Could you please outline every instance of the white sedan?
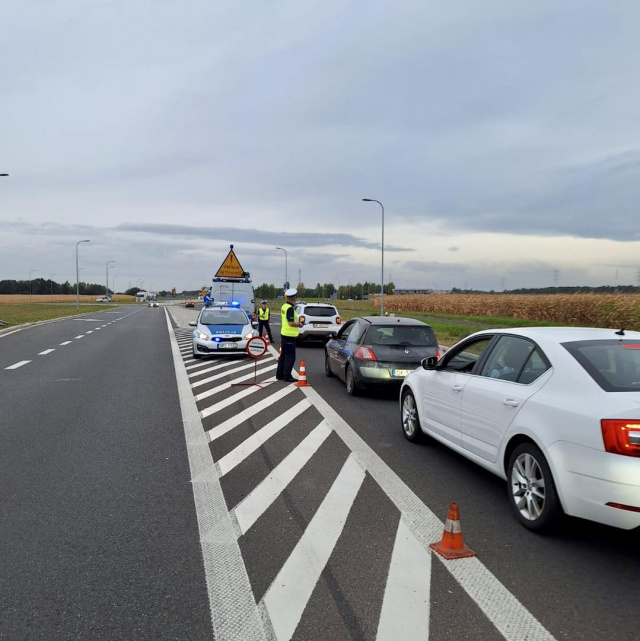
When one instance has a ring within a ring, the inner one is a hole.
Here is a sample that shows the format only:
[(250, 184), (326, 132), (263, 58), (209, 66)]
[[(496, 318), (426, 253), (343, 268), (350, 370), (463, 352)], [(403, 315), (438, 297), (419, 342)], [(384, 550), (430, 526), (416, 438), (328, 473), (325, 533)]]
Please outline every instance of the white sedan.
[(540, 531), (552, 528), (566, 514), (625, 529), (640, 527), (640, 332), (582, 328), (526, 328), (478, 332), (458, 343), (437, 361), (433, 356), (423, 360), (422, 365), (405, 379), (400, 394), (402, 429), (407, 439), (415, 442), (425, 433), (507, 481), (509, 501), (518, 520), (527, 528)]

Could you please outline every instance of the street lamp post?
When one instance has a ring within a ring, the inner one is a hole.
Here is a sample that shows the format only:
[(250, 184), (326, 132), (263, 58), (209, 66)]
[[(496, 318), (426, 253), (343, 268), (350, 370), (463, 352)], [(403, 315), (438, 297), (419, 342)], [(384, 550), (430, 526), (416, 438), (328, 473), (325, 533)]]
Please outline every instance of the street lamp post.
[(286, 249), (285, 249), (281, 247), (276, 247), (277, 250), (280, 250), (284, 252), (285, 256), (285, 289), (289, 288), (288, 273), (288, 255)]
[(361, 200), (368, 202), (377, 202), (381, 206), (382, 212), (382, 225), (381, 254), (381, 298), (380, 315), (384, 317), (384, 208), (381, 202), (374, 199), (364, 198)]
[(91, 240), (81, 240), (76, 243), (76, 295), (77, 311), (79, 311), (79, 276), (78, 255), (78, 248), (80, 243), (87, 243)]
[(55, 273), (53, 274), (51, 274), (50, 279), (51, 290), (50, 291), (51, 298), (51, 302), (53, 302), (53, 283), (52, 279), (54, 275), (55, 277)]
[(32, 273), (37, 270), (33, 269), (29, 272), (30, 291), (29, 294), (29, 302), (33, 301), (32, 300)]
[[(115, 261), (111, 260), (106, 262), (106, 294), (107, 298), (109, 298), (108, 276), (108, 270), (114, 267)], [(107, 299), (107, 305), (109, 302)]]

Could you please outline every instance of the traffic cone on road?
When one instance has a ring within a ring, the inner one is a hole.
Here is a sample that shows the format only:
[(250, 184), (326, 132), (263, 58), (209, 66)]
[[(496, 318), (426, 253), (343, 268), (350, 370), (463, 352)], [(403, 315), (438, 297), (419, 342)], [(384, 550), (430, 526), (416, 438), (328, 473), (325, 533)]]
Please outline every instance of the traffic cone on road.
[(449, 509), (441, 541), (438, 543), (431, 543), (429, 546), (446, 559), (455, 559), (474, 556), (477, 554), (464, 544), (460, 522), (458, 504), (452, 503)]
[(305, 361), (301, 361), (300, 366), (298, 382), (294, 385), (298, 387), (303, 387), (310, 386), (308, 382), (307, 382)]
[(276, 360), (279, 360), (282, 354), (282, 344), (280, 344), (279, 349), (278, 356)]
[(265, 342), (267, 345), (267, 347), (270, 343), (269, 339), (267, 334), (265, 334), (264, 338)]

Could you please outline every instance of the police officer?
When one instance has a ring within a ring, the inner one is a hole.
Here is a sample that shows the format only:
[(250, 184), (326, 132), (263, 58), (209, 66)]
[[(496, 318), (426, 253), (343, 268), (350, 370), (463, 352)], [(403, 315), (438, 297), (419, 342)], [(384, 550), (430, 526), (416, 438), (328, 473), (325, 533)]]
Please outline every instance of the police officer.
[(261, 300), (261, 306), (258, 310), (259, 336), (262, 337), (264, 328), (268, 336), (270, 342), (273, 343), (273, 339), (272, 334), (269, 323), (270, 317), (270, 310), (267, 306), (267, 300)]
[(211, 289), (208, 289), (203, 298), (203, 306), (206, 307), (212, 306), (211, 305), (213, 301), (211, 291)]
[(295, 380), (292, 376), (292, 371), (296, 358), (296, 338), (298, 337), (299, 329), (304, 324), (299, 321), (294, 307), (297, 294), (297, 289), (289, 289), (285, 291), (286, 302), (282, 305), (281, 312), (281, 340), (282, 352), (278, 362), (276, 375), (276, 379), (288, 382), (294, 382)]

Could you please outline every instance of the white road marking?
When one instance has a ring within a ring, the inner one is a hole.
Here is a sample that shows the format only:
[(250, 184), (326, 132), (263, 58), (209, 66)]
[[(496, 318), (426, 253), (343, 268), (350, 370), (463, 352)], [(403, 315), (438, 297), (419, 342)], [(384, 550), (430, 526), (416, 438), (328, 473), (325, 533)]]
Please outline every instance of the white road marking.
[(199, 415), (203, 418), (205, 418), (219, 411), (260, 390), (260, 388), (256, 386), (251, 386), (246, 389), (202, 410)]
[(43, 351), (37, 354), (40, 355), (46, 355), (56, 350), (54, 349), (56, 348), (52, 348)]
[[(194, 364), (187, 366), (186, 367), (186, 371), (189, 371), (194, 370), (197, 368), (208, 366), (213, 361), (205, 360), (202, 360), (198, 361)], [(186, 364), (186, 359), (185, 362)]]
[(89, 330), (91, 331), (87, 331), (86, 334), (90, 334), (93, 333), (93, 330)]
[(210, 441), (215, 440), (248, 419), (274, 404), (296, 389), (293, 385), (288, 385), (281, 388), (275, 393), (246, 409), (236, 414), (227, 420), (211, 429), (207, 433)]
[(244, 535), (284, 490), (316, 452), (332, 431), (323, 420), (257, 487), (234, 508), (234, 513), (239, 525), (241, 533)]
[(316, 512), (293, 551), (286, 561), (262, 600), (269, 614), (278, 641), (288, 641), (293, 635), (311, 595), (342, 531), (352, 505), (365, 478), (365, 473), (351, 453), (322, 503)]
[[(405, 524), (425, 549), (429, 549), (429, 544), (441, 539), (444, 524), (435, 515), (376, 453), (312, 387), (300, 388), (349, 448), (402, 514)], [(477, 558), (443, 561), (444, 565), (481, 609), (507, 641), (550, 641), (555, 639), (542, 625), (496, 578)]]
[(249, 369), (250, 368), (254, 368), (254, 364), (253, 359), (251, 362), (232, 369), (229, 369), (222, 372), (209, 377), (203, 379), (191, 384), (192, 390), (200, 386), (220, 379), (232, 374)]
[(220, 470), (220, 476), (223, 476), (243, 462), (247, 457), (258, 449), (272, 437), (303, 413), (303, 412), (311, 406), (307, 399), (305, 398), (263, 427), (222, 458), (217, 462)]
[(211, 367), (190, 373), (187, 377), (192, 378), (198, 376), (218, 370), (223, 369), (232, 365), (233, 365), (233, 362), (225, 362)]
[(24, 360), (26, 361), (21, 361), (11, 366), (4, 368), (7, 370), (13, 370), (23, 366), (31, 362), (30, 360)]
[(267, 641), (270, 637), (258, 610), (238, 544), (236, 535), (211, 455), (184, 367), (180, 357), (167, 309), (165, 311), (175, 367), (195, 504), (215, 641)]
[[(237, 377), (231, 381), (220, 385), (210, 390), (201, 393), (195, 396), (196, 402), (210, 397), (232, 387), (234, 383), (242, 382), (250, 379), (254, 377), (254, 372), (251, 372), (243, 376)], [(277, 363), (272, 363), (258, 370), (256, 375), (261, 375), (268, 371), (277, 368)]]
[(80, 338), (84, 337), (84, 335), (79, 335), (73, 338), (75, 339), (73, 340), (78, 339), (82, 339)]
[(431, 565), (432, 554), (420, 544), (400, 518), (390, 564), (377, 633), (376, 641), (427, 641), (429, 636)]
[(59, 344), (62, 346), (64, 346), (72, 343), (72, 341), (66, 341)]

